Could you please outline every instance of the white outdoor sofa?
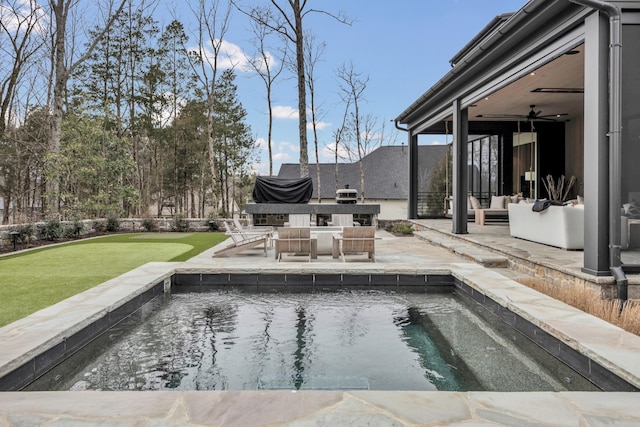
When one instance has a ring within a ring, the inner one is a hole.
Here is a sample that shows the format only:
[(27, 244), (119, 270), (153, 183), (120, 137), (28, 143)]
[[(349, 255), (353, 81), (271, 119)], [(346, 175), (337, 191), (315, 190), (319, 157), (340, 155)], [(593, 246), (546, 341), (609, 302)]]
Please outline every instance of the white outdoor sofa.
[(551, 206), (540, 212), (532, 211), (533, 203), (508, 204), (509, 225), (511, 236), (565, 249), (575, 250), (584, 249), (584, 205)]
[[(533, 212), (531, 203), (509, 204), (509, 220), (511, 236), (566, 249), (584, 249), (584, 204), (562, 206), (552, 206), (541, 212)], [(630, 220), (626, 215), (621, 215), (621, 249), (626, 250), (631, 244)]]

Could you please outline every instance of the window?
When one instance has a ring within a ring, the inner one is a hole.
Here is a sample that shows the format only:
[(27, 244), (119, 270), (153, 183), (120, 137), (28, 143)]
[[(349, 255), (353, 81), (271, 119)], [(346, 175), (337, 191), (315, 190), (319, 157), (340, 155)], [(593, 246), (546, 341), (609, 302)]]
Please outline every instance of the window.
[(468, 158), (468, 187), (471, 194), (478, 198), (483, 206), (488, 206), (492, 195), (498, 195), (501, 191), (500, 178), (501, 174), (500, 170), (501, 142), (499, 135), (492, 135), (490, 136), (483, 136), (469, 141)]

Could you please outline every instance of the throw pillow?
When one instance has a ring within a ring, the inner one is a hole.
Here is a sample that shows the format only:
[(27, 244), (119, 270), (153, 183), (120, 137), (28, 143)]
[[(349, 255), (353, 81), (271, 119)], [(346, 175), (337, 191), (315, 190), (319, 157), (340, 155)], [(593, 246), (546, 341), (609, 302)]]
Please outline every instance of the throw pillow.
[(490, 209), (504, 209), (505, 207), (505, 196), (492, 196), (490, 205)]
[(469, 203), (471, 207), (471, 209), (480, 209), (482, 208), (480, 203), (478, 199), (474, 196), (469, 196)]
[(627, 212), (629, 215), (634, 216), (639, 216), (640, 214), (640, 205), (639, 205), (635, 203), (631, 203), (631, 204)]

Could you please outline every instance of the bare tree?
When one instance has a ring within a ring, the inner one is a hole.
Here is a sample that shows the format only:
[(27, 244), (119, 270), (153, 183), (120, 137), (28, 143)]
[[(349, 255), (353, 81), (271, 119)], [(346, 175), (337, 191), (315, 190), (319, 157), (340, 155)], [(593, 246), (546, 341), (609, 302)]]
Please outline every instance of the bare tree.
[(381, 144), (382, 140), (381, 134), (378, 126), (378, 122), (376, 118), (370, 114), (366, 114), (359, 119), (361, 133), (357, 140), (356, 154), (359, 165), (360, 179), (360, 184), (361, 192), (360, 197), (363, 204), (365, 201), (365, 175), (363, 158)]
[(343, 144), (343, 140), (346, 129), (350, 107), (350, 101), (348, 98), (344, 103), (344, 111), (342, 121), (339, 127), (334, 131), (333, 135), (335, 151), (334, 153), (335, 167), (335, 191), (337, 192), (339, 185), (339, 162), (340, 154), (339, 156), (340, 148), (341, 144)]
[[(53, 27), (52, 37), (53, 47), (52, 51), (53, 67), (52, 81), (53, 85), (53, 100), (51, 126), (49, 138), (49, 151), (54, 154), (59, 152), (60, 148), (65, 99), (68, 80), (78, 66), (88, 59), (97, 45), (105, 35), (114, 21), (123, 9), (128, 0), (119, 0), (119, 4), (115, 9), (113, 2), (109, 1), (108, 10), (103, 27), (90, 36), (86, 50), (80, 55), (74, 58), (73, 52), (67, 52), (69, 34), (67, 32), (69, 15), (73, 8), (77, 8), (80, 0), (49, 0)], [(48, 208), (51, 214), (58, 214), (59, 186), (59, 178), (54, 174), (49, 177), (49, 199)]]
[(254, 56), (248, 58), (248, 63), (250, 67), (262, 80), (265, 86), (268, 111), (268, 134), (267, 139), (269, 163), (269, 176), (273, 176), (272, 129), (273, 131), (273, 114), (272, 91), (274, 83), (283, 71), (286, 60), (286, 49), (282, 50), (279, 62), (269, 53), (267, 45), (267, 38), (275, 31), (262, 23), (274, 20), (268, 17), (272, 10), (266, 8), (262, 8), (255, 12), (265, 16), (262, 21), (252, 20), (252, 29), (254, 36), (253, 43), (257, 52)]
[(319, 13), (327, 15), (343, 23), (348, 24), (352, 22), (342, 14), (335, 15), (323, 10), (312, 9), (308, 7), (308, 0), (269, 0), (278, 13), (269, 15), (270, 20), (264, 20), (265, 16), (255, 8), (245, 13), (255, 20), (281, 34), (295, 46), (295, 59), (297, 80), (299, 123), (300, 155), (300, 177), (308, 177), (308, 148), (306, 106), (306, 89), (305, 60), (304, 51), (305, 47), (304, 38), (305, 33), (303, 25), (304, 18), (311, 13)]
[[(33, 82), (20, 83), (23, 79), (28, 78), (28, 70), (35, 63), (34, 56), (45, 41), (39, 36), (43, 13), (34, 0), (30, 1), (5, 1), (0, 6), (0, 195), (4, 201), (5, 208), (0, 223), (7, 223), (12, 213), (14, 220), (31, 193), (33, 185), (30, 179), (36, 176), (33, 159), (39, 157), (34, 154), (33, 145), (25, 142), (16, 125), (17, 116), (26, 121), (28, 111), (28, 100), (33, 87)], [(21, 92), (20, 85), (25, 88)]]
[[(212, 200), (212, 206), (217, 206), (218, 199), (216, 195), (218, 172), (216, 166), (216, 144), (214, 126), (215, 99), (218, 74), (220, 66), (219, 62), (223, 53), (224, 38), (229, 28), (231, 13), (231, 1), (226, 1), (226, 7), (220, 6), (220, 0), (214, 0), (210, 3), (206, 0), (199, 0), (198, 9), (194, 11), (198, 26), (197, 40), (201, 50), (197, 52), (192, 52), (193, 56), (192, 66), (200, 82), (200, 87), (205, 95), (209, 165), (211, 178)], [(207, 46), (211, 48), (211, 52), (205, 51)]]
[(350, 121), (349, 132), (350, 138), (356, 145), (350, 144), (344, 146), (350, 154), (354, 154), (359, 163), (360, 171), (360, 193), (361, 201), (364, 202), (364, 168), (362, 160), (366, 153), (366, 142), (369, 137), (363, 128), (365, 124), (369, 133), (370, 131), (371, 119), (369, 118), (363, 124), (363, 117), (360, 111), (361, 103), (364, 102), (364, 92), (366, 89), (369, 78), (368, 76), (364, 77), (359, 73), (355, 71), (353, 64), (342, 64), (337, 71), (337, 76), (340, 81), (340, 89), (343, 101), (353, 106), (353, 110), (349, 114)]
[(316, 164), (317, 186), (317, 199), (319, 204), (321, 201), (321, 175), (320, 171), (318, 147), (319, 143), (318, 139), (317, 128), (319, 118), (318, 114), (319, 108), (316, 104), (315, 81), (315, 67), (326, 47), (325, 43), (315, 43), (315, 38), (313, 34), (308, 34), (305, 38), (305, 70), (307, 87), (309, 91), (310, 99), (311, 122), (313, 132)]
[(0, 140), (4, 135), (7, 124), (11, 116), (11, 108), (22, 72), (29, 64), (29, 60), (43, 44), (43, 40), (35, 34), (40, 26), (40, 20), (43, 16), (43, 12), (34, 0), (29, 0), (26, 5), (24, 1), (6, 1), (0, 9), (0, 52), (2, 52), (2, 58), (0, 65)]

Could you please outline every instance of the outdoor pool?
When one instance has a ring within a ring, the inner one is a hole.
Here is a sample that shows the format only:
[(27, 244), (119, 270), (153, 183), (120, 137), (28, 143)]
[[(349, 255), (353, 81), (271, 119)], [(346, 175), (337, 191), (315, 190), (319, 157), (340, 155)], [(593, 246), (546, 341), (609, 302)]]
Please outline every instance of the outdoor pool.
[(497, 320), (488, 310), (471, 299), (455, 292), (426, 294), (370, 290), (303, 293), (253, 293), (213, 290), (169, 294), (156, 298), (29, 386), (26, 390), (254, 390), (258, 389), (387, 390), (525, 391), (598, 390), (595, 386), (511, 327)]

